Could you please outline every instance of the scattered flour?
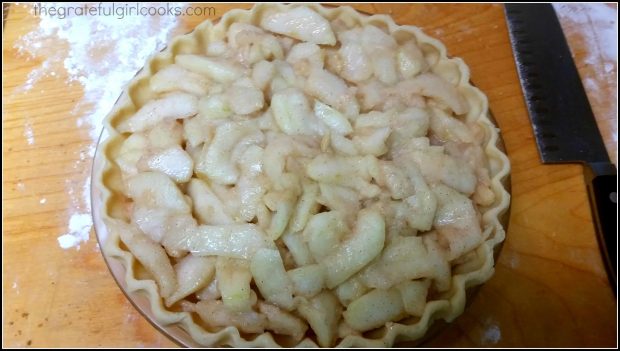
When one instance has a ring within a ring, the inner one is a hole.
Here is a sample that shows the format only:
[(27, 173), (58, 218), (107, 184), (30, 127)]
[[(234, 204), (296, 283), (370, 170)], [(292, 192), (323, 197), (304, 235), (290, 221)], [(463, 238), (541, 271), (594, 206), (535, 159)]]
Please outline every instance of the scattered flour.
[(520, 263), (520, 254), (513, 252), (512, 252), (510, 257), (509, 260), (509, 264), (512, 269), (515, 269), (519, 267)]
[[(122, 19), (112, 16), (69, 16), (62, 19), (43, 14), (38, 25), (16, 42), (15, 47), (23, 60), (41, 59), (41, 64), (29, 73), (25, 83), (13, 90), (13, 95), (28, 92), (43, 78), (64, 79), (67, 86), (79, 84), (83, 90), (83, 99), (76, 102), (72, 113), (76, 122), (76, 133), (79, 129), (88, 131), (89, 141), (83, 150), (79, 151), (74, 168), (83, 175), (79, 185), (74, 181), (67, 181), (66, 188), (70, 198), (70, 207), (68, 211), (68, 232), (58, 237), (58, 244), (64, 249), (72, 248), (89, 239), (89, 234), (92, 224), (90, 213), (90, 163), (95, 152), (97, 140), (102, 129), (102, 121), (120, 94), (124, 86), (144, 64), (149, 56), (164, 47), (173, 31), (178, 25), (177, 18), (172, 16), (153, 17), (147, 16), (128, 16)], [(31, 125), (26, 121), (24, 135), (30, 146), (35, 142)], [(48, 7), (68, 6), (65, 4), (47, 3)], [(109, 3), (101, 3), (100, 6), (113, 6)]]
[(553, 4), (556, 12), (561, 20), (580, 25), (580, 31), (583, 35), (589, 47), (593, 63), (597, 60), (596, 55), (600, 56), (604, 60), (614, 61), (617, 62), (617, 10), (605, 4)]
[[(567, 24), (571, 25), (572, 31), (567, 33), (583, 40), (585, 47), (586, 55), (583, 61), (592, 69), (582, 70), (582, 80), (591, 102), (602, 108), (598, 113), (600, 119), (613, 119), (617, 114), (617, 99), (606, 100), (610, 96), (617, 96), (617, 40), (618, 36), (617, 17), (617, 10), (609, 5), (601, 3), (597, 4), (553, 4), (556, 12), (565, 29)], [(615, 128), (610, 125), (600, 125), (604, 129), (610, 129), (611, 144), (616, 145), (615, 150), (617, 155), (617, 124)], [(608, 150), (612, 159), (616, 155), (608, 142)]]
[(34, 134), (32, 127), (32, 125), (29, 119), (26, 119), (25, 123), (24, 124), (24, 137), (25, 137), (28, 144), (29, 145), (34, 145), (35, 141)]
[(43, 205), (44, 204), (48, 201), (47, 200), (46, 198), (41, 198), (39, 202), (39, 203)]
[(17, 279), (15, 279), (12, 284), (12, 288), (18, 296), (20, 294), (19, 285), (17, 281)]
[(482, 344), (494, 344), (498, 343), (501, 339), (501, 332), (500, 327), (494, 324), (490, 324), (484, 332), (483, 338), (482, 340)]
[(92, 226), (92, 219), (90, 213), (75, 213), (71, 215), (69, 223), (69, 232), (58, 237), (57, 239), (60, 247), (64, 249), (75, 247), (79, 250), (79, 246), (82, 242), (86, 242), (89, 238), (89, 233)]

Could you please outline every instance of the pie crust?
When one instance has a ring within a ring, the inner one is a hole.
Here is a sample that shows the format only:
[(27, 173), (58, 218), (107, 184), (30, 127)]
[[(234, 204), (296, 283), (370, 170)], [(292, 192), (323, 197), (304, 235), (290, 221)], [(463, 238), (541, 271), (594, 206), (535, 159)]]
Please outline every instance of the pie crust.
[[(441, 42), (426, 35), (419, 28), (408, 25), (397, 25), (389, 15), (364, 15), (347, 6), (329, 8), (314, 4), (303, 5), (312, 9), (330, 21), (338, 18), (345, 22), (359, 25), (370, 24), (388, 30), (391, 35), (397, 38), (415, 37), (433, 71), (457, 87), (470, 105), (470, 109), (464, 119), (468, 122), (475, 122), (485, 131), (484, 150), (489, 160), (490, 187), (495, 196), (494, 204), (480, 209), (484, 242), (467, 255), (465, 262), (453, 268), (451, 289), (427, 302), (422, 316), (405, 324), (390, 322), (378, 338), (369, 338), (351, 335), (337, 341), (338, 347), (390, 347), (396, 342), (420, 339), (435, 319), (452, 321), (463, 312), (466, 302), (466, 288), (485, 283), (494, 273), (494, 249), (505, 239), (505, 232), (499, 219), (509, 208), (510, 196), (503, 184), (510, 171), (510, 164), (506, 155), (498, 149), (499, 131), (489, 118), (487, 97), (470, 83), (470, 71), (460, 58), (448, 58), (445, 47)], [(149, 88), (149, 78), (160, 69), (174, 62), (175, 55), (202, 53), (207, 43), (213, 40), (224, 38), (230, 25), (237, 22), (259, 25), (261, 16), (270, 11), (281, 11), (288, 8), (302, 5), (256, 4), (251, 10), (230, 10), (216, 24), (208, 20), (197, 26), (191, 33), (174, 38), (167, 48), (151, 57), (141, 71), (129, 83), (105, 121), (105, 128), (109, 136), (99, 148), (106, 160), (113, 159), (124, 139), (117, 129), (118, 124), (136, 111), (138, 107), (144, 105), (153, 95)], [(257, 347), (281, 347), (267, 331), (251, 340), (245, 340), (237, 328), (230, 326), (215, 332), (208, 332), (195, 322), (190, 312), (176, 312), (166, 309), (159, 294), (157, 284), (152, 279), (139, 279), (136, 268), (139, 264), (132, 254), (123, 247), (117, 232), (108, 229), (108, 237), (103, 246), (103, 253), (107, 258), (119, 261), (125, 268), (125, 279), (128, 292), (139, 292), (148, 297), (154, 318), (162, 325), (176, 324), (186, 331), (198, 344), (206, 346)], [(120, 168), (108, 160), (100, 173), (93, 175), (94, 185), (101, 191), (104, 211), (101, 215), (105, 224), (115, 219), (127, 219), (122, 194), (122, 178)], [(306, 336), (297, 347), (317, 346), (314, 340)]]

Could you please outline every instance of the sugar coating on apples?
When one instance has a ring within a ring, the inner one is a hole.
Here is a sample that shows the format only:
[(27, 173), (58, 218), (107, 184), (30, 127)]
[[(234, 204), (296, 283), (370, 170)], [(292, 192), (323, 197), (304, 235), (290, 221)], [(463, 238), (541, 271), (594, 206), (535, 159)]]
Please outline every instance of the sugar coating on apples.
[(121, 240), (157, 284), (159, 293), (168, 309), (195, 312), (209, 331), (232, 326), (247, 334), (274, 333), (299, 343), (311, 328), (320, 346), (332, 346), (345, 335), (358, 335), (405, 319), (423, 316), (428, 296), (446, 294), (452, 287), (452, 266), (485, 241), (480, 218), (482, 209), (498, 200), (491, 186), (489, 160), (483, 148), (487, 136), (479, 125), (464, 118), (472, 107), (457, 84), (437, 72), (438, 61), (412, 35), (405, 39), (390, 34), (384, 26), (351, 24), (339, 19), (329, 20), (307, 6), (266, 10), (255, 24), (232, 22), (225, 36), (204, 44), (201, 52), (177, 54), (169, 64), (148, 77), (150, 99), (114, 127), (125, 138), (112, 159), (122, 172), (123, 194), (128, 200), (126, 221), (117, 220), (110, 224), (122, 234)]

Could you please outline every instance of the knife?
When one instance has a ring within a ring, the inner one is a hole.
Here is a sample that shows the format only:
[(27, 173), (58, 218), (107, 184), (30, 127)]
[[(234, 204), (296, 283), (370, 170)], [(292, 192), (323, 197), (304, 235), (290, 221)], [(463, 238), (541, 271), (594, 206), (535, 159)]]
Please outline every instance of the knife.
[(517, 68), (539, 153), (543, 163), (582, 163), (599, 244), (611, 286), (616, 294), (617, 274), (617, 170), (610, 160), (604, 144), (560, 24), (551, 4), (505, 4), (505, 12)]

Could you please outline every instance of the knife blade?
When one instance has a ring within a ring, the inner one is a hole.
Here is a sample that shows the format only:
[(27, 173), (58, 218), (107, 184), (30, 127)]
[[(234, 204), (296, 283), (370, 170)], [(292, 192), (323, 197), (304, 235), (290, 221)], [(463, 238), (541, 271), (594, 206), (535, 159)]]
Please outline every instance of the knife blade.
[(610, 160), (569, 48), (554, 9), (551, 4), (505, 4), (505, 13), (518, 72), (540, 157), (544, 163), (584, 163), (584, 174), (597, 233), (597, 237), (612, 289), (616, 294), (617, 275), (617, 170)]

